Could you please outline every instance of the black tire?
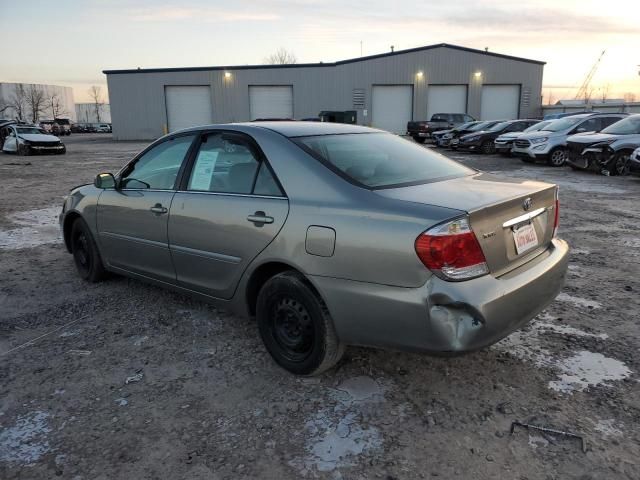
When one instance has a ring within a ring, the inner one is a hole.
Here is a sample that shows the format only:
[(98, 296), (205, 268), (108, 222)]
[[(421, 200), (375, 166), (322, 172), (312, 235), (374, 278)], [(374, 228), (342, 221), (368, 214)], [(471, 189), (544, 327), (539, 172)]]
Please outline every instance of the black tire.
[(312, 289), (305, 277), (296, 272), (289, 271), (275, 275), (265, 283), (258, 294), (256, 314), (260, 335), (266, 348), (276, 363), (293, 374), (310, 376), (319, 374), (334, 366), (343, 355), (345, 347), (337, 337), (329, 311), (323, 301)]
[(494, 142), (492, 140), (488, 140), (484, 142), (483, 142), (481, 146), (481, 149), (482, 153), (487, 154), (494, 154), (496, 150)]
[(106, 273), (96, 244), (88, 226), (83, 219), (79, 218), (74, 221), (71, 230), (71, 235), (70, 240), (72, 253), (76, 267), (81, 278), (87, 281), (94, 283), (100, 281), (106, 277)]
[(536, 162), (536, 160), (528, 156), (522, 156), (520, 157), (519, 157), (522, 162), (532, 164)]
[(560, 167), (564, 165), (566, 161), (566, 150), (561, 147), (556, 147), (550, 151), (547, 157), (547, 164), (554, 167)]
[(30, 151), (29, 147), (22, 145), (18, 145), (17, 152), (18, 155), (21, 156), (29, 156), (31, 152)]
[(412, 138), (418, 143), (423, 144), (425, 143), (426, 138), (417, 136), (413, 136)]
[(632, 151), (621, 151), (616, 153), (610, 163), (611, 167), (609, 171), (611, 175), (617, 175), (624, 176), (630, 174), (630, 168), (629, 164), (630, 158)]

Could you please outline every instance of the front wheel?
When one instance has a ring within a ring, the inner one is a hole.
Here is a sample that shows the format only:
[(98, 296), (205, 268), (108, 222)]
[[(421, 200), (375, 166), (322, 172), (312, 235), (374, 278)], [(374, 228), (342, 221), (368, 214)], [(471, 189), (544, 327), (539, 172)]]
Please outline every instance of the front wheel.
[(298, 375), (317, 375), (335, 365), (343, 355), (345, 347), (337, 337), (329, 311), (323, 301), (312, 289), (305, 277), (296, 272), (283, 272), (268, 280), (258, 294), (256, 313), (259, 330), (263, 343), (275, 362), (288, 371)]
[(613, 175), (619, 175), (623, 176), (629, 174), (630, 170), (629, 164), (631, 153), (630, 151), (623, 151), (618, 153), (617, 153), (611, 161), (612, 167), (610, 171)]
[(30, 154), (30, 148), (24, 145), (18, 145), (17, 152), (18, 155), (21, 156), (29, 156)]
[(412, 137), (417, 143), (424, 144), (426, 139), (424, 137), (414, 136)]
[(566, 152), (564, 148), (558, 147), (550, 152), (548, 156), (547, 163), (551, 166), (556, 167), (560, 167), (565, 164), (566, 158)]
[(71, 234), (71, 249), (76, 267), (81, 278), (93, 283), (102, 280), (107, 276), (96, 244), (88, 226), (83, 219), (77, 218), (72, 225)]

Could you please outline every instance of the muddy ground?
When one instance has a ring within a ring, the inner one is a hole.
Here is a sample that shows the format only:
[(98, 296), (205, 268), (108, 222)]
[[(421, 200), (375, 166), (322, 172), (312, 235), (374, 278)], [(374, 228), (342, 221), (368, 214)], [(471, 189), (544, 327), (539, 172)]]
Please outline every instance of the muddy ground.
[[(468, 479), (640, 479), (640, 311), (638, 297), (640, 290), (640, 179), (581, 174), (496, 156), (452, 154), (453, 158), (478, 168), (515, 177), (536, 178), (561, 184), (561, 235), (573, 246), (569, 276), (563, 294), (524, 330), (483, 351), (455, 359), (351, 347), (337, 368), (315, 379), (296, 378), (275, 366), (263, 348), (254, 322), (140, 282), (117, 277), (97, 285), (79, 281), (70, 256), (61, 245), (55, 218), (68, 187), (91, 181), (96, 172), (116, 169), (145, 144), (111, 141), (109, 135), (77, 135), (66, 139), (68, 155), (57, 157), (19, 157), (0, 154), (0, 479), (238, 479), (242, 478), (405, 479), (421, 478)], [(586, 439), (586, 454), (577, 439), (509, 428), (515, 420), (573, 432)]]

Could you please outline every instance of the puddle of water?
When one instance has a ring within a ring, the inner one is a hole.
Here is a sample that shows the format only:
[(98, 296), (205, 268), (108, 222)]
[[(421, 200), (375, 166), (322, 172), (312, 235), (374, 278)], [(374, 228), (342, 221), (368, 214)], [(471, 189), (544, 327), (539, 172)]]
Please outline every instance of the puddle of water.
[(560, 293), (556, 298), (556, 300), (564, 302), (568, 302), (573, 304), (577, 306), (594, 309), (602, 308), (602, 304), (596, 301), (585, 299), (580, 297), (576, 297), (565, 293)]
[(0, 433), (0, 462), (7, 462), (25, 465), (32, 465), (37, 461), (45, 454), (50, 451), (50, 446), (46, 436), (51, 430), (48, 425), (47, 419), (49, 415), (45, 412), (39, 411), (35, 411), (23, 416), (19, 416), (14, 426), (4, 429)]
[(600, 433), (605, 437), (618, 437), (623, 435), (623, 433), (620, 429), (615, 426), (615, 419), (608, 419), (604, 420), (599, 420), (595, 423), (594, 430)]
[(559, 365), (561, 373), (558, 380), (550, 381), (549, 387), (554, 390), (563, 393), (569, 393), (575, 391), (583, 391), (592, 386), (603, 384), (613, 381), (621, 380), (631, 375), (631, 370), (621, 361), (611, 358), (605, 357), (603, 354), (586, 351), (581, 351), (573, 356), (559, 361)]
[(15, 213), (8, 216), (7, 218), (14, 223), (20, 226), (19, 227), (6, 230), (0, 230), (0, 249), (15, 250), (29, 248), (51, 243), (56, 243), (62, 240), (60, 229), (58, 223), (58, 216), (62, 207), (56, 206), (40, 209)]
[(623, 362), (600, 354), (587, 351), (582, 351), (566, 358), (560, 358), (542, 345), (544, 335), (550, 332), (561, 335), (596, 338), (603, 341), (607, 339), (609, 335), (589, 333), (570, 326), (560, 324), (553, 322), (554, 318), (547, 314), (542, 314), (525, 329), (515, 332), (491, 347), (508, 353), (519, 359), (531, 362), (538, 367), (548, 367), (558, 372), (558, 378), (547, 383), (550, 389), (563, 393), (571, 393), (575, 391), (583, 391), (592, 386), (601, 385), (609, 386), (610, 382), (621, 380), (630, 376), (632, 372)]
[(315, 413), (305, 424), (307, 434), (306, 449), (307, 455), (288, 462), (304, 476), (311, 471), (329, 472), (341, 467), (353, 466), (357, 464), (357, 457), (363, 453), (381, 449), (383, 444), (382, 435), (376, 427), (361, 424), (361, 409), (384, 401), (385, 386), (368, 376), (358, 376), (346, 380), (330, 394), (339, 403), (334, 407), (328, 406)]

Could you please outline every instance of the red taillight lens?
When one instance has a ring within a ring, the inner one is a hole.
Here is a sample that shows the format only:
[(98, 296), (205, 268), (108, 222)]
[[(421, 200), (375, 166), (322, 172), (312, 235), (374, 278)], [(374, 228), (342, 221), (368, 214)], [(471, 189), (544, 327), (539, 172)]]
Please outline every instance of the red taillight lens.
[(556, 190), (555, 210), (554, 215), (554, 225), (553, 234), (554, 238), (556, 236), (559, 225), (559, 217), (560, 205), (558, 195), (558, 190)]
[(433, 228), (423, 233), (416, 239), (415, 246), (416, 253), (424, 265), (442, 278), (449, 280), (463, 280), (472, 278), (489, 273), (485, 258), (477, 239), (470, 227), (467, 218), (457, 220)]

